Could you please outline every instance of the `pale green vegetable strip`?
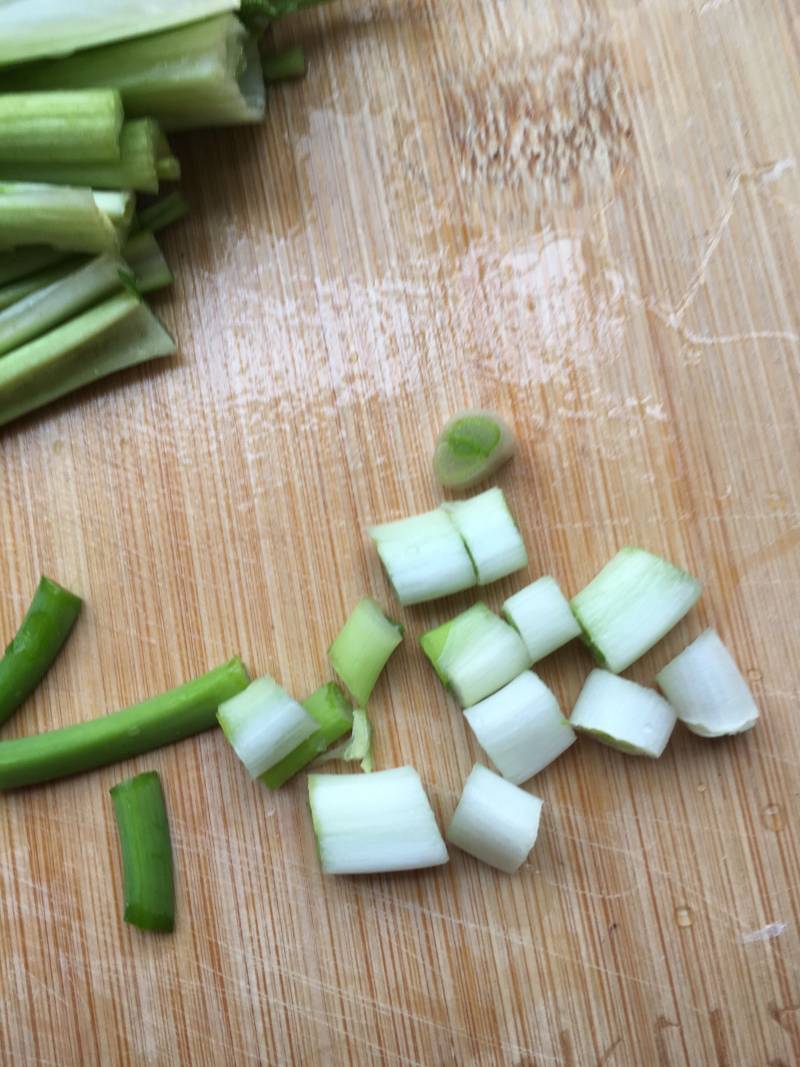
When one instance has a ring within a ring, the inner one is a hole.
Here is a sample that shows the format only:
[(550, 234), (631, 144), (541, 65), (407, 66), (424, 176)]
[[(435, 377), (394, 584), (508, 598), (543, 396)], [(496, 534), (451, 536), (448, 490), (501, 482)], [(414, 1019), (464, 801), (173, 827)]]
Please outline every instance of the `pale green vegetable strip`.
[(43, 243), (68, 251), (98, 254), (104, 252), (119, 252), (120, 238), (113, 222), (98, 205), (92, 189), (31, 183), (6, 183), (0, 183), (0, 249), (12, 249), (18, 246)]
[(34, 274), (56, 265), (68, 258), (68, 254), (48, 246), (30, 246), (32, 247), (16, 248), (10, 251), (0, 251), (0, 285), (4, 286), (11, 282), (30, 277)]
[(434, 468), (437, 479), (445, 487), (455, 489), (467, 489), (486, 479), (508, 460), (514, 454), (515, 446), (513, 434), (504, 419), (494, 412), (476, 409), (460, 412), (445, 425), (437, 440), (434, 456)]
[(155, 233), (185, 216), (189, 210), (188, 202), (180, 191), (176, 190), (163, 197), (139, 211), (134, 221), (134, 227), (135, 231), (147, 230)]
[(152, 359), (175, 354), (174, 343), (158, 320), (140, 299), (128, 293), (122, 293), (109, 299), (4, 356), (0, 360), (0, 426), (5, 424), (83, 386), (118, 371)]
[(392, 653), (401, 643), (403, 636), (403, 627), (385, 616), (381, 608), (372, 598), (364, 597), (358, 603), (328, 650), (329, 659), (336, 672), (358, 705), (366, 705), (379, 676)]
[(170, 285), (173, 280), (173, 275), (152, 232), (144, 230), (129, 238), (123, 249), (123, 256), (132, 274), (134, 286), (139, 293), (144, 294)]
[(574, 730), (627, 754), (658, 758), (662, 753), (671, 735), (676, 722), (675, 711), (666, 700), (653, 690), (642, 686), (604, 670), (595, 669), (590, 674), (578, 698), (569, 721)]
[[(3, 161), (29, 162), (43, 164), (76, 163), (91, 161), (112, 162), (120, 157), (120, 133), (123, 121), (122, 103), (119, 93), (112, 89), (99, 88), (74, 91), (59, 91), (24, 93), (0, 93), (0, 168)], [(3, 13), (0, 5), (0, 26)]]
[(10, 307), (19, 301), (48, 286), (72, 272), (86, 261), (85, 257), (69, 257), (56, 265), (0, 287), (0, 312)]

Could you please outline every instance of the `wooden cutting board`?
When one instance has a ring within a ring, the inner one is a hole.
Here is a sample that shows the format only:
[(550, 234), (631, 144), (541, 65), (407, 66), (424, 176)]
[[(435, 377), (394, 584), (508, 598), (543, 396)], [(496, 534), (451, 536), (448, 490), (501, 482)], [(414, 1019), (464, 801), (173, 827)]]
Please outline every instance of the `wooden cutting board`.
[[(800, 1062), (798, 602), (800, 598), (800, 358), (798, 8), (780, 0), (608, 0), (582, 4), (520, 0), (345, 0), (283, 23), (275, 40), (304, 42), (312, 63), (307, 81), (274, 90), (264, 127), (188, 136), (178, 143), (194, 214), (164, 238), (177, 283), (157, 304), (181, 349), (174, 362), (123, 375), (0, 434), (0, 632), (11, 636), (42, 571), (83, 594), (87, 610), (48, 680), (3, 732), (11, 737), (91, 717), (179, 683), (236, 653), (302, 695), (329, 677), (325, 648), (361, 593), (392, 599), (363, 526), (430, 507), (441, 500), (429, 464), (437, 427), (459, 407), (478, 404), (502, 410), (516, 426), (521, 453), (499, 478), (530, 546), (530, 569), (485, 591), (491, 606), (542, 572), (575, 593), (623, 543), (637, 543), (691, 569), (707, 587), (698, 608), (629, 674), (643, 683), (708, 624), (732, 646), (764, 714), (756, 731), (737, 739), (708, 743), (679, 729), (660, 762), (628, 758), (583, 741), (528, 785), (546, 801), (540, 840), (518, 877), (501, 876), (454, 850), (447, 868), (407, 876), (324, 879), (318, 869), (302, 778), (275, 795), (251, 783), (218, 732), (79, 779), (3, 796), (0, 823), (0, 1060), (5, 1064), (601, 1065), (792, 1065)], [(472, 602), (468, 595), (402, 613), (409, 635), (374, 694), (377, 767), (414, 763), (444, 824), (479, 751), (415, 645), (420, 632)], [(122, 924), (119, 860), (108, 787), (148, 767), (163, 773), (176, 851), (178, 924), (174, 937), (146, 936)], [(577, 645), (542, 662), (540, 673), (569, 710), (592, 663)]]

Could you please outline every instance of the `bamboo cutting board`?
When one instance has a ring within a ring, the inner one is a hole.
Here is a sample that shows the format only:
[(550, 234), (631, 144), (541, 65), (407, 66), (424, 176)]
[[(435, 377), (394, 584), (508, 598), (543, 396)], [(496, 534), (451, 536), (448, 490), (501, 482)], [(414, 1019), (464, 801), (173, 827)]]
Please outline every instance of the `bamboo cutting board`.
[[(282, 24), (277, 41), (302, 40), (312, 60), (307, 81), (275, 90), (264, 127), (186, 137), (179, 146), (194, 214), (165, 239), (178, 281), (159, 309), (180, 345), (173, 363), (129, 373), (1, 433), (0, 632), (11, 636), (42, 571), (83, 594), (87, 608), (49, 679), (3, 732), (7, 737), (74, 722), (168, 688), (240, 651), (255, 673), (273, 673), (299, 695), (329, 678), (324, 649), (361, 593), (392, 599), (363, 527), (437, 504), (429, 457), (438, 426), (463, 405), (496, 407), (516, 424), (521, 453), (499, 478), (529, 543), (530, 578), (550, 572), (575, 593), (623, 543), (637, 543), (690, 568), (707, 586), (698, 608), (629, 674), (643, 683), (709, 623), (730, 643), (764, 713), (756, 732), (714, 744), (678, 730), (661, 761), (635, 760), (582, 741), (529, 785), (546, 803), (540, 840), (518, 877), (501, 876), (454, 850), (447, 868), (407, 876), (323, 879), (318, 870), (302, 778), (275, 795), (250, 782), (218, 732), (109, 770), (0, 798), (0, 1061), (9, 1064), (612, 1065), (793, 1065), (800, 1062), (798, 603), (800, 596), (799, 40), (797, 6), (781, 0), (602, 0), (589, 4), (504, 0), (347, 0)], [(472, 602), (469, 595), (404, 612), (409, 634), (374, 695), (377, 767), (414, 763), (444, 824), (479, 751), (415, 645), (419, 632)], [(174, 937), (146, 936), (122, 924), (119, 862), (108, 787), (149, 767), (163, 773), (176, 853), (178, 926)], [(540, 674), (569, 709), (592, 663), (577, 645), (542, 662)], [(520, 574), (486, 591), (493, 607), (525, 581)]]

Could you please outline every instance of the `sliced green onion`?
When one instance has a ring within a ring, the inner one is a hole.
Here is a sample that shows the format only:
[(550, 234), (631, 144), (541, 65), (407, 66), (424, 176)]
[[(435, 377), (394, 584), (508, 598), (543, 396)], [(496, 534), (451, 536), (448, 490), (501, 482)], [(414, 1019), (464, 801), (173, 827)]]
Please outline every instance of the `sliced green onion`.
[(96, 254), (119, 251), (120, 237), (113, 223), (98, 204), (91, 189), (35, 183), (5, 182), (0, 184), (0, 248), (9, 249), (19, 245), (46, 243), (58, 249)]
[(120, 159), (120, 133), (123, 121), (122, 103), (119, 93), (112, 89), (99, 88), (76, 91), (28, 93), (0, 93), (0, 161), (37, 162), (41, 164), (76, 163), (87, 161), (112, 161)]
[(114, 713), (42, 734), (0, 742), (0, 789), (6, 790), (30, 785), (94, 769), (148, 752), (212, 728), (216, 723), (216, 712), (219, 705), (249, 685), (247, 673), (240, 659), (234, 658), (222, 666), (177, 688)]
[(73, 272), (19, 301), (0, 313), (0, 356), (40, 335), (121, 287), (120, 272), (125, 267), (118, 256), (102, 255), (79, 267)]
[(48, 246), (33, 246), (22, 248), (15, 248), (11, 251), (0, 251), (0, 284), (4, 285), (21, 279), (28, 278), (39, 272), (52, 267), (67, 259), (68, 254)]
[(675, 711), (666, 700), (653, 690), (642, 686), (604, 670), (595, 669), (590, 674), (579, 696), (569, 721), (573, 729), (624, 753), (658, 758), (666, 746), (676, 722)]
[(544, 576), (508, 598), (503, 605), (502, 614), (519, 632), (534, 664), (581, 634), (581, 630), (556, 580), (550, 576)]
[(153, 233), (144, 229), (128, 239), (123, 249), (123, 255), (126, 263), (132, 272), (134, 285), (137, 291), (142, 294), (157, 290), (173, 283), (173, 276), (171, 271)]
[(3, 83), (14, 89), (69, 89), (102, 86), (120, 90), (126, 117), (154, 117), (168, 130), (257, 122), (264, 116), (265, 90), (256, 43), (235, 16), (224, 14), (159, 33), (83, 51), (73, 56), (17, 68), (6, 75)]
[(656, 681), (682, 722), (694, 733), (709, 738), (738, 734), (754, 727), (760, 714), (748, 686), (731, 654), (714, 630), (708, 629), (686, 648), (657, 675)]
[(526, 566), (528, 559), (524, 543), (505, 500), (502, 490), (494, 487), (470, 499), (446, 504), (444, 508), (449, 513), (465, 544), (476, 570), (479, 585), (489, 584)]
[(121, 846), (124, 885), (124, 921), (144, 930), (170, 932), (174, 929), (174, 885), (172, 851), (164, 794), (159, 775), (155, 772), (145, 772), (118, 784), (110, 790)]
[(176, 190), (138, 211), (133, 227), (138, 231), (145, 230), (155, 233), (187, 215), (189, 210), (189, 205), (182, 193)]
[(374, 767), (372, 749), (372, 727), (366, 712), (362, 709), (355, 708), (352, 713), (352, 724), (351, 737), (346, 741), (325, 753), (316, 761), (316, 765), (321, 765), (332, 761), (359, 762), (362, 770), (366, 773), (371, 773)]
[(458, 414), (445, 425), (437, 440), (434, 456), (434, 468), (437, 479), (444, 487), (454, 489), (466, 489), (474, 486), (487, 478), (512, 457), (516, 447), (513, 434), (506, 422), (496, 413), (483, 410), (466, 410)]
[(322, 686), (303, 702), (303, 707), (317, 721), (318, 729), (275, 765), (260, 776), (260, 780), (271, 789), (278, 789), (288, 780), (309, 764), (332, 744), (351, 731), (353, 724), (353, 708), (336, 683), (328, 683)]
[(326, 874), (361, 874), (416, 869), (439, 865), (448, 862), (447, 850), (416, 770), (407, 766), (365, 775), (343, 775), (311, 774), (308, 779), (309, 801), (322, 869)]
[(137, 296), (127, 293), (120, 293), (0, 358), (0, 427), (89, 383), (126, 368), (154, 359), (175, 354), (175, 345), (157, 318)]
[(448, 841), (481, 861), (506, 873), (514, 873), (522, 865), (535, 843), (538, 833), (543, 801), (505, 780), (477, 763), (466, 780), (458, 805), (445, 834)]
[(473, 587), (476, 583), (476, 575), (468, 552), (451, 518), (440, 508), (432, 511), (397, 521), (367, 528), (368, 533), (375, 545), (400, 604), (411, 605), (431, 600)]
[(85, 257), (77, 256), (66, 258), (60, 263), (42, 270), (37, 273), (9, 283), (0, 288), (0, 310), (4, 310), (21, 300), (61, 279), (81, 265), (86, 262)]
[(64, 55), (108, 42), (138, 37), (235, 9), (239, 6), (237, 0), (172, 0), (143, 4), (138, 0), (85, 0), (79, 5), (65, 5), (62, 0), (3, 0), (2, 9), (3, 31), (0, 41), (0, 65), (17, 64), (42, 57)]
[(700, 596), (702, 585), (695, 578), (659, 557), (637, 547), (625, 547), (606, 565), (590, 584), (572, 599), (571, 606), (587, 643), (591, 647), (600, 663), (615, 673), (623, 671), (657, 643), (685, 616)]
[(501, 688), (531, 665), (530, 658), (519, 634), (507, 623), (480, 602), (453, 619), (423, 634), (419, 642), (443, 683), (450, 687), (463, 707), (471, 706)]
[(358, 603), (328, 650), (329, 659), (334, 669), (357, 704), (365, 706), (386, 663), (403, 638), (403, 627), (385, 616), (380, 606), (372, 598), (364, 597)]
[(268, 83), (272, 83), (302, 78), (306, 75), (307, 69), (306, 55), (304, 49), (298, 45), (281, 51), (263, 54), (261, 58), (262, 71), (265, 79)]
[(224, 734), (251, 777), (257, 778), (280, 762), (318, 730), (318, 722), (271, 677), (262, 677), (251, 683), (246, 689), (219, 706), (217, 717)]
[(524, 671), (502, 689), (464, 711), (464, 715), (479, 743), (505, 778), (517, 785), (523, 783), (546, 767), (571, 746), (576, 739), (574, 731), (562, 714), (555, 695), (532, 671)]
[(0, 662), (0, 724), (6, 721), (38, 685), (55, 659), (67, 638), (79, 614), (82, 602), (80, 598), (46, 577), (42, 577), (18, 632), (7, 648)]

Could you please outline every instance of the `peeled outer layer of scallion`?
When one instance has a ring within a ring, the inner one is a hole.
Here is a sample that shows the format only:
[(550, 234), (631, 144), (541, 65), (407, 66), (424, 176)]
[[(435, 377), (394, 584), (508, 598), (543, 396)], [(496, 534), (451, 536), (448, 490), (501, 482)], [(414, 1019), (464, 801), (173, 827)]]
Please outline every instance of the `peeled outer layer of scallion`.
[(657, 674), (657, 683), (683, 723), (694, 733), (707, 739), (741, 733), (754, 728), (760, 714), (748, 686), (731, 654), (714, 630), (708, 629)]
[(286, 756), (258, 778), (268, 787), (276, 790), (320, 755), (332, 744), (352, 730), (354, 712), (351, 705), (337, 685), (331, 682), (322, 686), (303, 702), (303, 707), (317, 723), (318, 729), (303, 741)]
[(120, 158), (120, 133), (123, 122), (122, 99), (115, 89), (95, 88), (75, 91), (59, 91), (24, 93), (0, 93), (0, 161), (27, 162), (45, 164), (74, 163), (83, 161), (112, 162)]
[(322, 869), (325, 874), (362, 874), (417, 869), (440, 865), (448, 861), (447, 850), (418, 774), (414, 768), (407, 766), (365, 775), (343, 775), (311, 774), (308, 779), (309, 801)]
[(246, 689), (219, 706), (217, 718), (227, 739), (251, 776), (256, 779), (280, 762), (318, 730), (317, 720), (270, 677), (263, 677), (254, 681)]
[(350, 739), (325, 753), (317, 760), (317, 765), (339, 760), (346, 762), (359, 762), (362, 770), (367, 774), (373, 771), (372, 738), (372, 727), (366, 712), (362, 709), (355, 708), (352, 713), (352, 729)]
[(376, 601), (365, 596), (358, 603), (328, 650), (328, 656), (335, 671), (358, 705), (366, 706), (378, 678), (393, 651), (399, 646), (403, 637), (403, 627), (386, 616)]
[(576, 739), (574, 731), (562, 714), (555, 695), (532, 671), (524, 671), (502, 689), (464, 711), (464, 715), (476, 738), (505, 779), (518, 785), (537, 774), (570, 747)]
[(480, 602), (453, 619), (423, 634), (419, 641), (423, 650), (443, 682), (450, 687), (463, 707), (471, 706), (501, 688), (531, 665), (530, 658), (521, 637), (511, 626)]
[(586, 640), (602, 666), (615, 673), (623, 671), (657, 643), (684, 617), (699, 598), (703, 587), (694, 577), (657, 556), (637, 547), (624, 547), (585, 588), (572, 599), (571, 607)]
[(375, 545), (398, 600), (405, 606), (421, 603), (452, 594), (476, 586), (476, 577), (472, 562), (463, 541), (449, 515), (439, 508), (432, 511), (392, 522), (368, 528), (368, 534)]
[(504, 419), (494, 412), (476, 409), (469, 409), (459, 413), (444, 426), (437, 440), (434, 456), (434, 468), (437, 479), (443, 487), (460, 490), (470, 488), (489, 477), (513, 455), (515, 446), (513, 434)]
[(23, 182), (0, 182), (0, 249), (9, 249), (30, 244), (47, 244), (57, 249), (94, 254), (106, 252), (118, 253), (120, 248), (120, 235), (112, 220), (98, 204), (92, 189)]
[(145, 772), (118, 784), (110, 790), (121, 845), (124, 887), (124, 921), (144, 930), (170, 932), (174, 929), (174, 883), (172, 851), (167, 813), (161, 780), (156, 772)]
[(550, 576), (544, 576), (511, 596), (503, 603), (502, 614), (519, 631), (534, 664), (581, 634), (580, 628), (556, 580)]
[(445, 835), (448, 841), (481, 861), (506, 873), (515, 873), (525, 861), (537, 838), (543, 801), (507, 781), (481, 765), (476, 764), (465, 782), (461, 797)]
[(475, 568), (479, 585), (487, 585), (528, 565), (528, 558), (524, 543), (500, 488), (495, 487), (467, 500), (447, 503), (444, 507), (451, 517), (466, 546)]
[(595, 669), (590, 674), (579, 696), (569, 721), (573, 729), (623, 753), (658, 758), (664, 750), (676, 723), (676, 713), (669, 703), (655, 691), (604, 670)]

